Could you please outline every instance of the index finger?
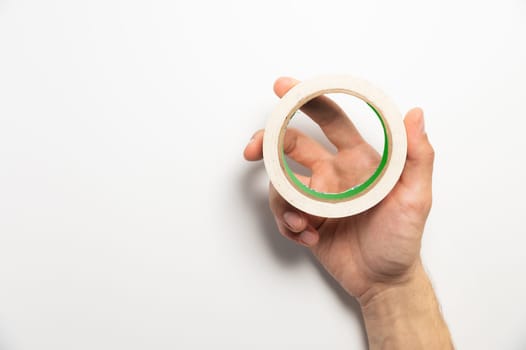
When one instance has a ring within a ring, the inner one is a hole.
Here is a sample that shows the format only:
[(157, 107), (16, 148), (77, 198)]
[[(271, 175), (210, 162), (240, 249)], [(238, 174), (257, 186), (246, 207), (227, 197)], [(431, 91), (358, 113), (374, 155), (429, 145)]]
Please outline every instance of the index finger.
[[(336, 103), (326, 96), (320, 96), (311, 100), (301, 107), (300, 109), (309, 116), (312, 120), (318, 124), (331, 143), (335, 145), (338, 150), (352, 148), (364, 142), (364, 140), (352, 122), (346, 114)], [(295, 78), (283, 77), (275, 81), (274, 90), (277, 96), (281, 98), (293, 87), (299, 83)]]

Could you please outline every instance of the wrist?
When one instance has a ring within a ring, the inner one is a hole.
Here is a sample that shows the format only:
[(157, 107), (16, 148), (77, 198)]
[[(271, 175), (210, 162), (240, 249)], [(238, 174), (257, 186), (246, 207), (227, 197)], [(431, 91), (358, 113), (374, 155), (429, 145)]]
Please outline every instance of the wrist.
[(447, 349), (452, 348), (449, 332), (441, 315), (439, 306), (430, 282), (420, 261), (419, 260), (405, 278), (395, 283), (378, 284), (370, 288), (359, 299), (367, 331), (371, 349), (391, 348), (434, 349)]
[(380, 282), (376, 282), (369, 286), (357, 299), (363, 311), (369, 308), (369, 304), (381, 305), (395, 299), (400, 303), (400, 297), (406, 298), (407, 296), (415, 291), (425, 287), (429, 284), (429, 280), (420, 259), (420, 257), (406, 272), (396, 278), (386, 279)]

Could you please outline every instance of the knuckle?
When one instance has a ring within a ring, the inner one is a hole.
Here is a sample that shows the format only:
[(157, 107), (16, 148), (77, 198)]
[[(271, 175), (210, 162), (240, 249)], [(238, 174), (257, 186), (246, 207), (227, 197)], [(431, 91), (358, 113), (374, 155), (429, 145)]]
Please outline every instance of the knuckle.
[(428, 214), (431, 208), (432, 204), (432, 197), (431, 193), (425, 193), (427, 194), (413, 196), (407, 200), (406, 200), (405, 204), (406, 210), (420, 214), (424, 215)]
[(427, 138), (425, 145), (425, 150), (424, 148), (423, 152), (427, 157), (428, 158), (433, 161), (435, 157), (435, 150)]
[(287, 129), (285, 136), (283, 147), (283, 152), (288, 155), (294, 152), (297, 143), (298, 131), (294, 129)]
[(430, 145), (429, 146), (427, 152), (428, 157), (432, 160), (434, 160), (435, 156), (435, 152), (434, 148)]
[(276, 218), (276, 222), (278, 227), (278, 232), (284, 237), (294, 242), (296, 242), (297, 241), (293, 233), (289, 230), (277, 219)]
[(279, 233), (284, 236), (288, 238), (288, 230), (276, 219)]

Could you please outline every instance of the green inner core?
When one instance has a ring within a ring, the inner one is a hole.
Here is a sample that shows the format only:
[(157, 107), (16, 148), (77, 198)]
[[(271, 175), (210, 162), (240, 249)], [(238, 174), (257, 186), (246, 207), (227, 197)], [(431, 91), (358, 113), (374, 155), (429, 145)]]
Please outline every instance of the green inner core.
[(374, 112), (379, 119), (383, 129), (384, 137), (384, 148), (382, 157), (379, 165), (373, 174), (366, 181), (343, 192), (337, 193), (328, 193), (316, 191), (305, 185), (298, 179), (288, 165), (283, 149), (281, 150), (282, 154), (283, 165), (287, 175), (294, 185), (305, 193), (313, 197), (328, 200), (343, 200), (358, 195), (369, 187), (382, 173), (387, 163), (389, 152), (388, 138), (386, 126), (380, 114), (371, 104), (367, 103), (368, 105)]

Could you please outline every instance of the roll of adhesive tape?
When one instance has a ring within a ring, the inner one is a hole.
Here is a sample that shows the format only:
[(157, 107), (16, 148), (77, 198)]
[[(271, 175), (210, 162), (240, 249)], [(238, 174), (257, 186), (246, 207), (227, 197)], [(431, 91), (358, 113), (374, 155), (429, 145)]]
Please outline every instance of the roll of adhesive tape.
[[(407, 148), (407, 140), (402, 116), (394, 104), (383, 92), (366, 81), (350, 76), (326, 76), (303, 82), (293, 87), (280, 101), (270, 116), (265, 129), (263, 147), (264, 163), (271, 182), (280, 195), (293, 206), (309, 214), (322, 217), (333, 218), (350, 216), (364, 211), (379, 203), (393, 188), (401, 175), (405, 163)], [(317, 97), (329, 93), (345, 93), (361, 99), (369, 105), (378, 117), (383, 128), (384, 138), (384, 148), (380, 163), (372, 176), (363, 183), (340, 193), (327, 193), (315, 191), (299, 181), (287, 164), (283, 149), (283, 145), (286, 128), (293, 115), (307, 102)]]

